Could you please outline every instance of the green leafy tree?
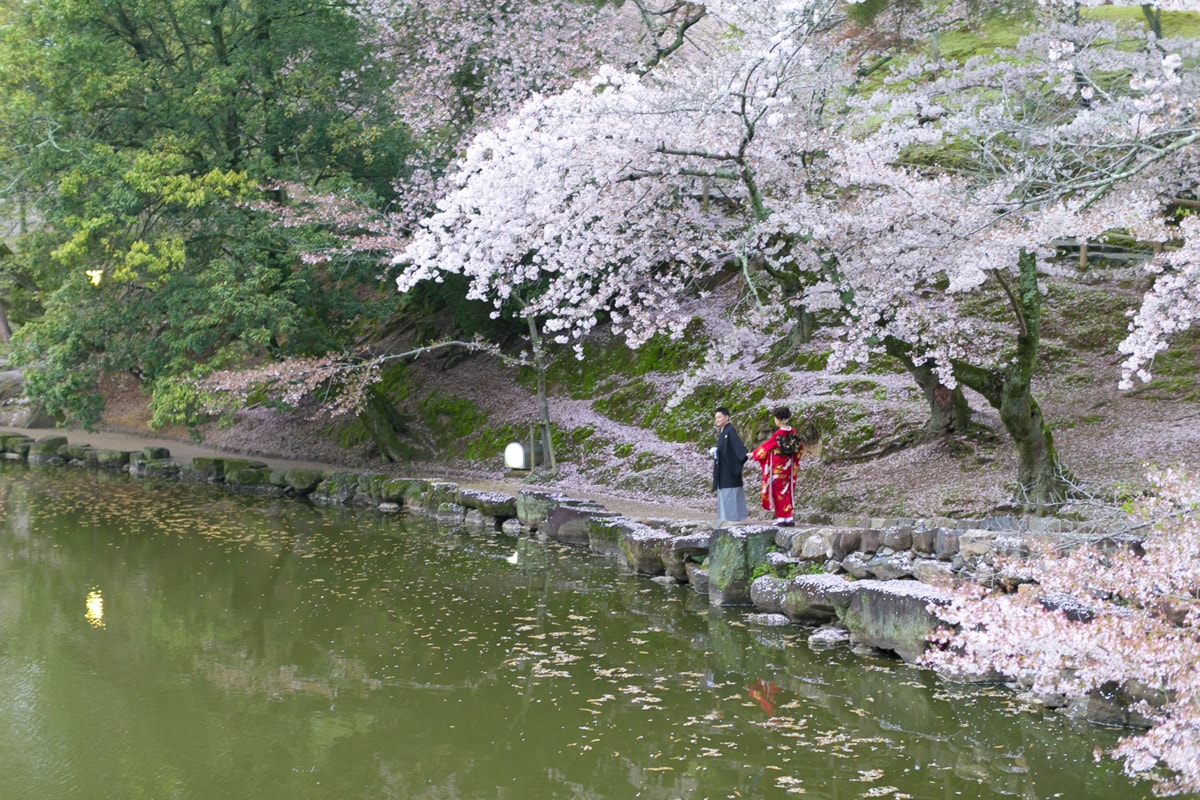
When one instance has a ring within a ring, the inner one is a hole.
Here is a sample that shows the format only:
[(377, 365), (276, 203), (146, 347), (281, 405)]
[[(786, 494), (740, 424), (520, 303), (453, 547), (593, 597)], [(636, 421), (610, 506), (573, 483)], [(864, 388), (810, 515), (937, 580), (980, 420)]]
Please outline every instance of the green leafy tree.
[(405, 130), (372, 111), (372, 98), (389, 79), (366, 59), (358, 43), (358, 23), (336, 4), (290, 0), (71, 2), (8, 5), (0, 50), (0, 127), (10, 135), (0, 152), (0, 182), (8, 210), (19, 208), (29, 224), (14, 243), (16, 259), (35, 286), (42, 314), (18, 321), (14, 354), (27, 365), (29, 393), (44, 401), (48, 410), (84, 424), (96, 422), (95, 378), (104, 371), (131, 371), (152, 390), (165, 378), (278, 356), (319, 354), (340, 346), (377, 315), (386, 315), (390, 304), (374, 294), (375, 266), (367, 253), (332, 262), (301, 259), (323, 236), (313, 226), (281, 227), (260, 205), (283, 198), (283, 181), (352, 187), (373, 202), (384, 200), (409, 144)]

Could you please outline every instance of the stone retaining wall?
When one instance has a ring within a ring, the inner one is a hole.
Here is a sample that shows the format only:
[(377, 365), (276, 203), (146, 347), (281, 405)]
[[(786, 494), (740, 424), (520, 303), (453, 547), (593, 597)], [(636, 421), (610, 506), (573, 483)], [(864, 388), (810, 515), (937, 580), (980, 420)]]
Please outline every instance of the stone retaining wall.
[(948, 601), (955, 581), (992, 582), (996, 555), (1024, 555), (1048, 545), (1059, 546), (1077, 541), (1081, 534), (1071, 523), (1056, 519), (998, 517), (979, 520), (874, 518), (818, 514), (796, 517), (796, 527), (744, 524), (714, 529), (711, 523), (662, 519), (629, 519), (590, 501), (551, 492), (522, 489), (513, 495), (475, 490), (444, 480), (309, 469), (272, 470), (265, 462), (240, 458), (197, 458), (190, 464), (177, 463), (163, 447), (133, 452), (98, 450), (54, 434), (34, 440), (24, 435), (0, 432), (0, 458), (24, 461), (33, 467), (76, 466), (127, 471), (135, 478), (163, 477), (219, 483), (234, 492), (305, 499), (316, 504), (367, 506), (389, 513), (405, 509), (457, 525), (513, 535), (528, 535), (584, 548), (599, 556), (615, 558), (625, 570), (689, 586), (717, 606), (751, 606), (758, 612), (751, 620), (763, 624), (803, 624), (824, 626), (809, 640), (815, 645), (848, 641), (855, 646), (891, 652), (913, 664), (925, 650), (927, 634), (941, 624), (932, 609)]

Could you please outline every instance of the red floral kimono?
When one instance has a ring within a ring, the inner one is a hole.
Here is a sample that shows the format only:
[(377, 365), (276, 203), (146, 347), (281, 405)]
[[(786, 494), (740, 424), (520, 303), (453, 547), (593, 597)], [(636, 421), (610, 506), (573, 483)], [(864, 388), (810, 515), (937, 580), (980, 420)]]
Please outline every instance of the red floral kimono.
[(782, 434), (795, 432), (789, 426), (777, 430), (764, 442), (753, 451), (752, 456), (760, 464), (762, 472), (761, 500), (762, 508), (772, 512), (778, 520), (791, 520), (793, 516), (793, 501), (796, 478), (796, 467), (803, 452), (788, 456), (779, 452), (777, 440)]

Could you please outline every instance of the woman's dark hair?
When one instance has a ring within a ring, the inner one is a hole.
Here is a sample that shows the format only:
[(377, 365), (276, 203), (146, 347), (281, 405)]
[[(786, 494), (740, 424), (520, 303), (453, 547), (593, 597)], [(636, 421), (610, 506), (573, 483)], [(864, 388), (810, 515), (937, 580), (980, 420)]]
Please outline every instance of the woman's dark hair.
[(784, 420), (790, 419), (791, 414), (790, 409), (786, 406), (780, 406), (773, 410), (772, 414), (775, 419)]

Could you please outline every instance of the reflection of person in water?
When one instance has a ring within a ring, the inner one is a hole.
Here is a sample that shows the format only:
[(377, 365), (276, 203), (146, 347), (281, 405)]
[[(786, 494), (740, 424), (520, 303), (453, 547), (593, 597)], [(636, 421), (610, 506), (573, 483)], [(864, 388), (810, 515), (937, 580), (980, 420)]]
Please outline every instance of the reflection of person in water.
[(755, 700), (763, 711), (769, 714), (773, 715), (774, 709), (774, 700), (779, 692), (781, 687), (774, 682), (758, 679), (746, 687), (748, 695), (751, 699)]

